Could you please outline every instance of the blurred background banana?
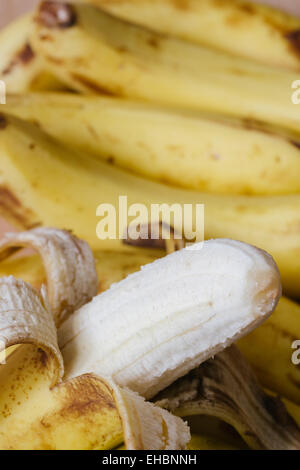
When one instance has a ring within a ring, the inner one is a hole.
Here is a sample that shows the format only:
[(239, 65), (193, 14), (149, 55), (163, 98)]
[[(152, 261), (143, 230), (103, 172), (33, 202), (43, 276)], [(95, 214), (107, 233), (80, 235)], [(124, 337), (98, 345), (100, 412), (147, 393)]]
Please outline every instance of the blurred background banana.
[[(300, 234), (299, 230), (300, 216), (300, 194), (281, 196), (238, 196), (201, 193), (175, 188), (143, 179), (81, 153), (72, 151), (58, 143), (40, 130), (38, 126), (15, 117), (2, 115), (0, 134), (1, 169), (0, 182), (1, 213), (21, 229), (42, 225), (71, 229), (95, 249), (118, 250), (124, 246), (122, 239), (116, 238), (99, 238), (96, 232), (97, 220), (96, 213), (99, 203), (107, 203), (119, 208), (119, 196), (127, 195), (128, 206), (135, 203), (144, 203), (150, 215), (150, 204), (173, 203), (188, 204), (205, 204), (205, 238), (228, 238), (237, 239), (261, 247), (273, 255), (280, 269), (285, 292), (295, 297), (300, 297), (298, 274), (300, 266)], [(126, 229), (126, 220), (121, 220), (117, 228), (122, 234)], [(175, 225), (173, 229), (181, 231), (183, 228)], [(193, 236), (192, 230), (187, 236)], [(141, 222), (147, 223), (146, 219)]]
[[(48, 13), (49, 5), (46, 1), (40, 7), (36, 15), (36, 25), (31, 39), (34, 49), (44, 57), (50, 70), (71, 87), (79, 91), (90, 93), (104, 92), (115, 95), (186, 108), (216, 112), (251, 120), (266, 121), (298, 132), (300, 124), (298, 109), (291, 101), (291, 85), (297, 78), (297, 72), (259, 64), (252, 61), (154, 32), (112, 16), (97, 8), (86, 4), (63, 5), (64, 14), (59, 17), (58, 13), (52, 13), (50, 23)], [(60, 24), (61, 16), (65, 20)]]
[(240, 0), (223, 1), (207, 0), (102, 0), (84, 0), (87, 3), (93, 4), (129, 21), (146, 26), (156, 31), (173, 35), (190, 41), (266, 64), (300, 70), (300, 65), (297, 43), (293, 33), (300, 29), (300, 20), (284, 12), (267, 6)]
[(47, 133), (76, 150), (80, 150), (149, 178), (189, 189), (218, 193), (255, 195), (274, 194), (289, 194), (300, 191), (300, 135), (286, 132), (266, 126), (253, 125), (241, 119), (231, 119), (205, 113), (170, 109), (149, 104), (108, 97), (75, 95), (68, 93), (37, 93), (9, 97), (4, 111), (37, 124)]

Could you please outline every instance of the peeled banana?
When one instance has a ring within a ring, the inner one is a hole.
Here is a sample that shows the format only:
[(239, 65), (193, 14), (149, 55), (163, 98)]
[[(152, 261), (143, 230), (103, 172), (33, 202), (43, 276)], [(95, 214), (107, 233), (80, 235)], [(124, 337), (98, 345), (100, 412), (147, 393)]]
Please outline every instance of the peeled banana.
[[(156, 261), (117, 284), (72, 315), (59, 329), (59, 343), (64, 359), (67, 378), (91, 370), (102, 376), (111, 375), (115, 382), (136, 391), (145, 397), (150, 398), (181, 376), (231, 343), (231, 338), (235, 339), (256, 327), (274, 310), (280, 296), (279, 277), (273, 261), (261, 251), (239, 242), (224, 240), (211, 240), (182, 250)], [(225, 276), (224, 269), (236, 275)], [(102, 344), (101, 350), (94, 354), (98, 344)]]
[(279, 135), (277, 130), (250, 126), (242, 120), (227, 119), (214, 115), (171, 110), (157, 106), (108, 97), (84, 96), (62, 93), (37, 93), (28, 95), (8, 96), (4, 111), (36, 123), (46, 132), (74, 149), (86, 152), (149, 178), (190, 189), (217, 193), (242, 194), (274, 194), (295, 193), (300, 191), (300, 160), (299, 137), (292, 133)]
[[(88, 242), (94, 249), (117, 250), (131, 250), (119, 239), (101, 239), (97, 237), (96, 230), (99, 220), (95, 214), (100, 203), (109, 203), (118, 210), (119, 204), (119, 196), (126, 195), (128, 199), (128, 208), (131, 204), (144, 203), (150, 214), (150, 203), (182, 204), (205, 204), (205, 235), (207, 239), (221, 237), (237, 239), (250, 243), (266, 250), (272, 254), (280, 269), (285, 292), (295, 297), (300, 297), (298, 277), (300, 266), (300, 235), (299, 231), (300, 215), (300, 195), (266, 197), (222, 196), (176, 189), (142, 179), (82, 154), (72, 151), (58, 144), (46, 135), (36, 126), (13, 117), (2, 115), (2, 123), (0, 133), (1, 172), (0, 177), (0, 212), (8, 219), (23, 229), (38, 225), (54, 226), (60, 228), (72, 229), (79, 236)], [(123, 234), (127, 221), (122, 220), (121, 233)], [(181, 233), (182, 227), (173, 227)]]
[[(54, 333), (54, 320), (49, 317), (51, 300), (44, 288), (40, 297), (29, 285), (10, 277), (1, 279), (1, 324), (5, 347), (23, 342), (36, 344), (43, 349), (34, 354), (26, 349), (33, 346), (23, 346), (12, 352), (8, 358), (9, 367), (2, 369), (6, 375), (1, 394), (3, 412), (0, 427), (1, 448), (54, 448), (61, 433), (67, 431), (76, 410), (80, 410), (79, 396), (83, 407), (85, 398), (91, 397), (90, 386), (95, 397), (95, 421), (100, 418), (101, 409), (98, 404), (101, 387), (96, 385), (97, 381), (105, 385), (113, 398), (122, 420), (126, 446), (130, 449), (183, 449), (189, 439), (189, 432), (182, 420), (146, 402), (132, 391), (120, 388), (121, 382), (150, 397), (210, 355), (222, 349), (248, 330), (253, 328), (273, 312), (280, 294), (280, 280), (276, 266), (271, 257), (260, 250), (245, 244), (228, 240), (216, 240), (177, 252), (143, 269), (96, 298), (65, 321), (59, 330), (60, 352)], [(62, 271), (57, 273), (60, 278), (64, 269), (64, 258), (69, 256), (66, 249), (61, 254), (61, 248), (67, 240), (68, 249), (83, 256), (84, 265), (92, 267), (90, 257), (84, 252), (87, 248), (74, 238), (65, 239), (67, 233), (46, 229), (36, 229), (27, 233), (6, 237), (2, 243), (1, 252), (5, 257), (20, 246), (27, 246), (41, 239), (40, 253), (47, 269), (48, 264), (47, 251), (51, 247), (53, 260), (59, 258)], [(129, 339), (116, 338), (116, 350), (111, 352), (110, 365), (105, 374), (108, 378), (104, 382), (90, 374), (71, 379), (81, 373), (82, 367), (97, 373), (105, 370), (105, 354), (113, 347), (115, 334), (113, 300), (122, 301), (117, 311), (121, 322), (126, 320), (127, 328), (120, 328), (121, 334), (133, 334), (131, 346)], [(106, 427), (106, 414), (101, 425), (103, 434), (97, 444), (106, 445), (120, 435), (112, 407), (107, 417), (112, 428)], [(89, 445), (92, 431), (83, 439), (87, 414), (79, 411), (72, 448), (77, 448), (78, 443)], [(161, 275), (164, 280), (165, 299), (179, 292), (178, 301), (166, 311), (162, 303), (167, 302), (162, 295), (151, 298), (151, 290), (157, 292), (155, 285)], [(152, 309), (152, 315), (139, 315), (142, 325), (130, 318), (139, 306)], [(63, 362), (66, 370), (64, 377), (70, 379), (47, 392), (47, 379), (53, 386), (62, 375)], [(33, 388), (32, 397), (38, 401), (33, 413), (28, 413), (33, 402), (27, 397)], [(34, 387), (32, 381), (43, 365), (42, 379)], [(234, 269), (239, 273), (236, 279), (223, 274)], [(59, 419), (67, 413), (66, 404), (72, 409), (68, 420)], [(103, 342), (100, 333), (106, 329), (105, 316), (109, 321)], [(87, 281), (95, 286), (95, 277), (87, 275)], [(13, 383), (20, 383), (21, 387), (10, 393)], [(108, 304), (106, 308), (98, 310), (102, 299)], [(135, 355), (134, 367), (130, 370), (131, 354)], [(167, 348), (170, 354), (161, 354), (161, 348)], [(88, 344), (83, 344), (86, 333), (89, 337)], [(13, 360), (18, 361), (18, 368), (13, 367)], [(224, 301), (228, 312), (224, 318)], [(49, 236), (50, 246), (43, 242)], [(18, 399), (22, 407), (14, 407)], [(63, 287), (57, 282), (58, 292)], [(114, 367), (114, 356), (119, 367)], [(41, 423), (45, 432), (39, 432)], [(42, 405), (46, 396), (47, 406)], [(66, 437), (61, 443), (70, 442)], [(96, 328), (99, 320), (102, 328)], [(138, 293), (144, 301), (139, 302)], [(123, 300), (129, 308), (127, 313)], [(172, 316), (172, 325), (167, 321)], [(86, 290), (82, 283), (82, 294)], [(67, 302), (61, 300), (61, 307)], [(203, 334), (203, 340), (196, 339)], [(74, 265), (78, 264), (74, 255)], [(30, 431), (26, 435), (26, 425)], [(113, 335), (108, 334), (112, 327)], [(145, 352), (139, 357), (142, 348)], [(140, 288), (134, 288), (137, 282)], [(109, 314), (107, 308), (113, 309)], [(11, 314), (18, 311), (20, 315)]]
[(44, 58), (51, 70), (66, 83), (77, 90), (90, 93), (105, 93), (186, 108), (216, 112), (241, 118), (252, 121), (263, 121), (299, 132), (300, 121), (298, 109), (291, 101), (292, 84), (298, 77), (296, 72), (263, 65), (224, 53), (159, 34), (116, 18), (95, 7), (85, 4), (59, 4), (54, 7), (52, 2), (43, 2), (36, 15), (36, 25), (32, 40), (33, 47)]
[(174, 383), (157, 397), (157, 404), (181, 416), (193, 416), (210, 415), (217, 416), (233, 426), (238, 431), (250, 448), (255, 449), (300, 449), (300, 432), (295, 420), (288, 415), (282, 401), (277, 397), (272, 397), (266, 394), (259, 386), (253, 373), (241, 354), (235, 346), (231, 346), (214, 358), (206, 362), (186, 376)]
[(279, 10), (257, 3), (241, 0), (216, 1), (212, 0), (114, 0), (85, 0), (86, 3), (91, 3), (127, 20), (146, 26), (159, 32), (171, 34), (184, 39), (258, 61), (266, 64), (299, 70), (300, 66), (299, 55), (299, 45), (297, 45), (296, 36), (300, 28), (300, 20)]
[[(82, 302), (87, 292), (87, 285), (96, 289), (97, 283), (92, 256), (87, 244), (65, 232), (49, 229), (36, 229), (24, 234), (8, 236), (2, 242), (1, 251), (4, 256), (8, 256), (12, 251), (20, 246), (33, 246), (38, 247), (48, 275), (47, 289), (43, 287), (39, 293), (33, 287), (11, 276), (0, 280), (1, 308), (0, 320), (1, 332), (0, 350), (4, 351), (12, 346), (26, 344), (12, 351), (8, 358), (9, 367), (4, 367), (4, 373), (0, 403), (2, 407), (0, 427), (1, 448), (59, 448), (67, 442), (74, 449), (79, 445), (90, 446), (91, 435), (97, 430), (98, 437), (92, 445), (105, 445), (115, 443), (120, 434), (118, 415), (121, 419), (127, 448), (132, 450), (153, 449), (163, 450), (184, 449), (190, 438), (189, 428), (181, 419), (154, 405), (149, 403), (132, 391), (120, 388), (109, 376), (104, 380), (92, 374), (87, 374), (67, 382), (60, 383), (64, 373), (64, 361), (57, 343), (57, 333), (51, 307), (56, 304), (60, 311), (68, 310), (72, 306), (74, 296), (80, 297)], [(65, 270), (70, 268), (70, 274), (81, 265), (79, 276), (84, 275), (86, 279), (77, 286), (75, 278), (73, 287), (76, 292), (70, 295), (69, 280), (64, 281)], [(83, 433), (89, 420), (91, 408), (94, 414), (93, 425), (103, 415), (102, 427), (93, 429), (84, 437)], [(69, 430), (76, 415), (77, 425), (72, 429), (73, 445), (68, 438), (59, 440), (61, 433)], [(19, 355), (17, 368), (13, 367), (10, 361)], [(29, 393), (38, 401), (36, 406), (29, 400)], [(27, 347), (35, 346), (35, 352), (28, 353)], [(64, 283), (67, 290), (65, 299), (61, 295), (64, 290)], [(41, 374), (41, 380), (37, 379), (36, 374)], [(48, 400), (43, 407), (44, 399)], [(106, 393), (102, 389), (106, 385)]]

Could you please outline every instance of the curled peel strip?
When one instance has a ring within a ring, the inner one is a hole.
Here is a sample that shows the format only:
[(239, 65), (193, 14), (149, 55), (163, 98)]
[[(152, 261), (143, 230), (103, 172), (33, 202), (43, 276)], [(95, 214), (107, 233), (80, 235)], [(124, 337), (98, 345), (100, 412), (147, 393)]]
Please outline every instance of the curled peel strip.
[(63, 377), (64, 371), (63, 359), (57, 343), (57, 332), (52, 314), (45, 305), (42, 296), (28, 284), (21, 280), (10, 277), (0, 279), (0, 333), (1, 337), (0, 348), (2, 352), (10, 346), (28, 343), (33, 344), (40, 348), (55, 359), (56, 365), (52, 385), (54, 385)]
[(107, 380), (107, 383), (110, 387), (123, 424), (124, 436), (127, 450), (184, 450), (191, 438), (188, 425), (181, 419), (175, 416), (163, 409), (147, 401), (136, 393), (128, 389), (119, 387), (112, 380)]
[(94, 258), (91, 250), (88, 244), (74, 236), (70, 232), (62, 230), (58, 230), (50, 228), (37, 228), (32, 230), (15, 234), (8, 234), (0, 242), (0, 261), (10, 256), (20, 249), (27, 247), (33, 248), (40, 254), (46, 271), (47, 279), (47, 294), (49, 303), (54, 316), (56, 325), (60, 325), (65, 318), (75, 310), (79, 308), (93, 298), (97, 293), (98, 282)]

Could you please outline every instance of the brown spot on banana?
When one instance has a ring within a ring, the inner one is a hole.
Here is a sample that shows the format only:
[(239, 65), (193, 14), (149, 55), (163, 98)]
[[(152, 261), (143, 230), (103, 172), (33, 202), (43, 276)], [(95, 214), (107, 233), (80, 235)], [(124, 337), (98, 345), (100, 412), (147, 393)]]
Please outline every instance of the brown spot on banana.
[(4, 115), (1, 114), (0, 117), (0, 130), (3, 129), (5, 129), (7, 126), (7, 122), (4, 116)]
[[(12, 190), (6, 186), (0, 185), (0, 213), (11, 223), (18, 228), (23, 229), (31, 229), (35, 227), (42, 225), (36, 218), (33, 212), (24, 206), (21, 201), (17, 198)], [(1, 117), (0, 119), (0, 130), (1, 128)]]
[(21, 64), (25, 66), (30, 63), (31, 63), (34, 58), (35, 58), (35, 54), (30, 44), (26, 43), (24, 46), (11, 61), (6, 68), (2, 71), (3, 76), (10, 74), (13, 70), (18, 64)]
[(58, 3), (54, 1), (43, 1), (38, 10), (35, 20), (39, 23), (49, 28), (67, 28), (73, 26), (76, 22), (76, 14), (72, 6), (68, 4), (64, 3)]

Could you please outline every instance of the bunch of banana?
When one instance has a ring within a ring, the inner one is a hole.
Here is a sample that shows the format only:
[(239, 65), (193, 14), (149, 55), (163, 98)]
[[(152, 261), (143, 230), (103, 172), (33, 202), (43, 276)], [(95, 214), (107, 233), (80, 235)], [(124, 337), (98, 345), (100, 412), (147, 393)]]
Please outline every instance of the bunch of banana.
[(197, 43), (266, 64), (300, 70), (299, 52), (300, 48), (299, 37), (300, 23), (299, 19), (271, 7), (243, 0), (217, 1), (213, 0), (85, 0), (83, 1), (100, 7), (124, 19), (150, 28), (162, 33), (167, 33), (189, 41)]
[(281, 68), (271, 67), (178, 39), (160, 34), (142, 27), (124, 21), (88, 4), (57, 4), (53, 2), (43, 2), (36, 14), (36, 25), (31, 39), (34, 49), (43, 56), (49, 68), (65, 83), (77, 90), (89, 93), (105, 93), (180, 107), (221, 113), (250, 120), (265, 121), (298, 132), (300, 124), (299, 112), (291, 99), (291, 85), (298, 78), (296, 72)]
[[(78, 236), (89, 242), (93, 249), (118, 250), (131, 250), (119, 239), (102, 239), (97, 236), (96, 230), (97, 220), (96, 213), (99, 203), (109, 203), (118, 209), (119, 203), (119, 196), (126, 195), (128, 199), (128, 206), (137, 202), (144, 203), (150, 215), (150, 205), (164, 203), (171, 204), (205, 204), (205, 238), (220, 237), (231, 238), (244, 241), (260, 247), (271, 253), (274, 257), (280, 269), (285, 292), (295, 297), (300, 297), (298, 275), (300, 267), (300, 234), (299, 230), (300, 216), (300, 194), (292, 195), (260, 197), (220, 195), (181, 190), (142, 179), (81, 153), (72, 151), (53, 140), (35, 125), (7, 115), (2, 115), (0, 129), (1, 170), (0, 179), (0, 212), (21, 229), (42, 225), (73, 229)], [(119, 229), (122, 234), (126, 228), (126, 220), (119, 220)], [(181, 227), (175, 226), (175, 230), (181, 231)], [(192, 238), (192, 230), (188, 235)]]
[(146, 177), (189, 189), (219, 193), (264, 195), (300, 192), (300, 138), (298, 134), (278, 130), (267, 126), (255, 126), (240, 119), (231, 119), (206, 113), (175, 110), (137, 102), (108, 97), (75, 95), (68, 93), (36, 93), (27, 95), (8, 96), (5, 112), (33, 122), (50, 135), (76, 150), (90, 153), (99, 159), (103, 159)]
[[(31, 246), (37, 249), (43, 260), (47, 275), (47, 287), (43, 287), (39, 293), (23, 281), (10, 277), (0, 278), (2, 349), (22, 343), (26, 343), (8, 353), (7, 364), (0, 369), (1, 390), (0, 399), (1, 410), (0, 435), (1, 448), (75, 448), (79, 445), (88, 448), (113, 446), (122, 439), (122, 424), (127, 449), (183, 449), (189, 440), (189, 429), (179, 418), (143, 400), (136, 392), (149, 398), (256, 326), (266, 319), (274, 310), (280, 294), (280, 279), (275, 263), (269, 255), (249, 245), (228, 240), (216, 240), (179, 251), (145, 267), (95, 298), (64, 320), (65, 312), (80, 307), (97, 290), (97, 281), (93, 258), (87, 244), (66, 232), (50, 229), (36, 229), (22, 234), (7, 236), (1, 243), (0, 249), (2, 258), (9, 256), (21, 247)], [(235, 426), (245, 436), (256, 434), (258, 438), (247, 441), (253, 448), (299, 448), (298, 428), (288, 416), (284, 408), (265, 406), (258, 397), (253, 397), (257, 411), (253, 415), (242, 402), (237, 402), (242, 414), (249, 416), (248, 432), (237, 417), (233, 420), (236, 400), (232, 394), (233, 405), (220, 414)], [(261, 414), (265, 415), (265, 431), (259, 426)], [(264, 396), (255, 382), (250, 386)], [(235, 278), (227, 275), (234, 269), (238, 274)], [(62, 322), (57, 339), (55, 326)], [(155, 295), (159, 289), (164, 290), (164, 296)], [(288, 419), (291, 423), (289, 429), (283, 429)], [(116, 336), (115, 324), (120, 325)], [(263, 437), (267, 428), (269, 438)], [(91, 412), (94, 426), (90, 426)], [(215, 415), (220, 416), (217, 405)], [(224, 317), (224, 302), (227, 313)], [(108, 378), (101, 380), (100, 374)], [(192, 387), (194, 382), (187, 379)], [(276, 415), (281, 411), (281, 419)], [(72, 426), (72, 433), (67, 432)]]

